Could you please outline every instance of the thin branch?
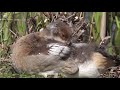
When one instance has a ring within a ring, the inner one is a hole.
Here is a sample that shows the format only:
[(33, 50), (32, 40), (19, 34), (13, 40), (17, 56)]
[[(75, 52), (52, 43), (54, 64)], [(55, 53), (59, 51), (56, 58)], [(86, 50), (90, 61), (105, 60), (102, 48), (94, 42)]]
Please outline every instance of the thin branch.
[(18, 37), (16, 33), (14, 33), (10, 28), (9, 30), (10, 32), (16, 36), (14, 37)]
[(73, 32), (72, 38), (77, 32), (78, 34), (78, 32), (83, 25), (84, 23), (83, 21), (81, 25), (75, 32), (74, 34)]

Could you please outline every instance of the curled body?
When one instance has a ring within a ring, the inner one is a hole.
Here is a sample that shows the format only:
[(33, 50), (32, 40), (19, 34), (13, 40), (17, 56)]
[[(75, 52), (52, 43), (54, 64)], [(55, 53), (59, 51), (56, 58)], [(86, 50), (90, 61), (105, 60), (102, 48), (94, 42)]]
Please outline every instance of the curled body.
[(81, 43), (77, 44), (74, 43), (70, 46), (66, 46), (66, 42), (70, 40), (71, 39), (72, 31), (66, 24), (59, 22), (61, 23), (56, 22), (55, 24), (51, 24), (46, 27), (46, 29), (45, 29), (40, 32), (31, 33), (22, 37), (16, 41), (17, 42), (13, 45), (12, 56), (12, 61), (15, 68), (20, 72), (24, 71), (28, 73), (46, 73), (44, 74), (51, 73), (62, 73), (67, 77), (87, 77), (92, 78), (100, 76), (100, 74), (104, 72), (105, 69), (114, 65), (114, 62), (111, 60), (109, 60), (100, 53), (94, 50), (97, 48), (93, 45), (90, 45), (85, 43)]
[[(67, 24), (66, 24), (62, 22), (53, 22), (55, 23), (50, 23), (45, 29), (39, 32), (37, 32), (31, 33), (21, 37), (13, 44), (12, 55), (12, 61), (14, 66), (18, 71), (19, 72), (24, 71), (29, 73), (45, 71), (42, 68), (50, 67), (52, 70), (55, 65), (57, 66), (57, 64), (55, 64), (60, 62), (58, 60), (62, 58), (63, 59), (65, 55), (63, 55), (65, 54), (69, 54), (69, 48), (65, 47), (64, 46), (64, 45), (71, 37), (72, 33), (72, 31)], [(66, 49), (62, 51), (62, 53), (60, 51), (62, 50), (58, 50), (59, 52), (57, 52), (56, 50), (57, 48), (60, 49), (58, 46), (56, 47), (54, 49), (50, 47), (52, 46), (51, 43), (58, 43), (59, 45), (63, 45), (61, 48), (66, 48)], [(57, 53), (54, 53), (51, 51), (53, 50), (55, 50), (53, 51)], [(45, 66), (43, 65), (48, 64)]]

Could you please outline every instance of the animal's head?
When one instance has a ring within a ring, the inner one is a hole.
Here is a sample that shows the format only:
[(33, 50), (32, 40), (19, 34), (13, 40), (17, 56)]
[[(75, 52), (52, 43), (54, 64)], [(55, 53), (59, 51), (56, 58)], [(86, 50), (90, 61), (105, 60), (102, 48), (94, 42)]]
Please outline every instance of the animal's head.
[(46, 26), (47, 30), (49, 30), (50, 34), (53, 38), (53, 39), (61, 42), (65, 42), (70, 40), (72, 35), (73, 31), (69, 25), (61, 21), (55, 21), (57, 22), (53, 22), (49, 24)]

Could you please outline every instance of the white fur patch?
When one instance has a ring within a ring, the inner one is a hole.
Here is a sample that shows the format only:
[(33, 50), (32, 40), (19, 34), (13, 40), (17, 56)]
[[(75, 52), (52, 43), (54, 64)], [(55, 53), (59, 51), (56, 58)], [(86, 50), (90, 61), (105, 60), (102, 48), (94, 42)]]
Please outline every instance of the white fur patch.
[(97, 68), (94, 63), (90, 60), (88, 61), (87, 61), (84, 63), (78, 65), (79, 67), (79, 76), (80, 78), (84, 77), (91, 78), (97, 78), (100, 74)]
[(66, 46), (63, 46), (57, 43), (52, 43), (47, 46), (50, 47), (49, 51), (47, 52), (51, 55), (58, 55), (62, 57), (66, 56), (66, 54), (69, 54), (70, 50), (70, 48)]

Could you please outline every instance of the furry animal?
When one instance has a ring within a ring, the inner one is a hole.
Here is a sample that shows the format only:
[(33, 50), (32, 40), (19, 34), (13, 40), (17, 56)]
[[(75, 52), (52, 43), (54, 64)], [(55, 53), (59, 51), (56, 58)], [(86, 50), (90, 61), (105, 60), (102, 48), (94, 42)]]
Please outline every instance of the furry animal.
[(82, 43), (77, 43), (79, 44), (73, 43), (71, 44), (73, 45), (67, 46), (66, 43), (70, 40), (71, 40), (72, 31), (70, 27), (66, 24), (62, 22), (57, 22), (53, 23), (50, 23), (45, 29), (40, 32), (31, 33), (20, 38), (19, 38), (13, 46), (12, 55), (12, 60), (14, 67), (19, 71), (17, 72), (21, 72), (23, 71), (29, 73), (38, 73), (46, 75), (49, 74), (53, 74), (62, 73), (67, 77), (87, 77), (91, 78), (95, 77), (99, 77), (101, 73), (103, 73), (105, 69), (114, 65), (114, 62), (111, 60), (109, 60), (100, 53), (95, 50), (95, 46), (92, 46), (88, 44)]
[[(94, 44), (78, 43), (77, 44), (73, 43), (73, 45), (69, 48), (71, 48), (71, 52), (69, 58), (65, 59), (66, 60), (61, 59), (57, 59), (53, 60), (56, 62), (57, 60), (57, 63), (53, 66), (58, 66), (53, 69), (49, 71), (47, 71), (43, 73), (42, 74), (46, 76), (48, 75), (46, 74), (54, 74), (61, 73), (65, 75), (66, 77), (71, 78), (95, 78), (99, 77), (102, 73), (104, 73), (106, 69), (115, 65), (114, 61), (106, 57), (96, 50), (99, 48), (95, 45)], [(53, 46), (54, 48), (54, 45)]]
[[(27, 35), (23, 36), (16, 41), (17, 42), (13, 44), (12, 55), (12, 61), (14, 66), (19, 72), (23, 71), (31, 73), (32, 72), (38, 72), (45, 71), (41, 68), (45, 68), (50, 66), (50, 67), (52, 70), (54, 66), (51, 67), (52, 63), (55, 62), (53, 65), (57, 64), (55, 63), (60, 63), (56, 60), (63, 58), (61, 59), (66, 58), (66, 56), (69, 54), (70, 50), (67, 46), (64, 46), (65, 43), (66, 42), (71, 38), (72, 32), (71, 28), (66, 24), (62, 22), (58, 21), (51, 23), (43, 30), (39, 32), (31, 33)], [(51, 43), (58, 43), (63, 46), (61, 46), (61, 48), (57, 46), (54, 47), (54, 49), (50, 46), (52, 46)], [(54, 52), (54, 53), (52, 52), (53, 50)], [(44, 65), (47, 64), (46, 66)], [(66, 55), (64, 55), (65, 53)], [(46, 63), (47, 62), (49, 63)]]

